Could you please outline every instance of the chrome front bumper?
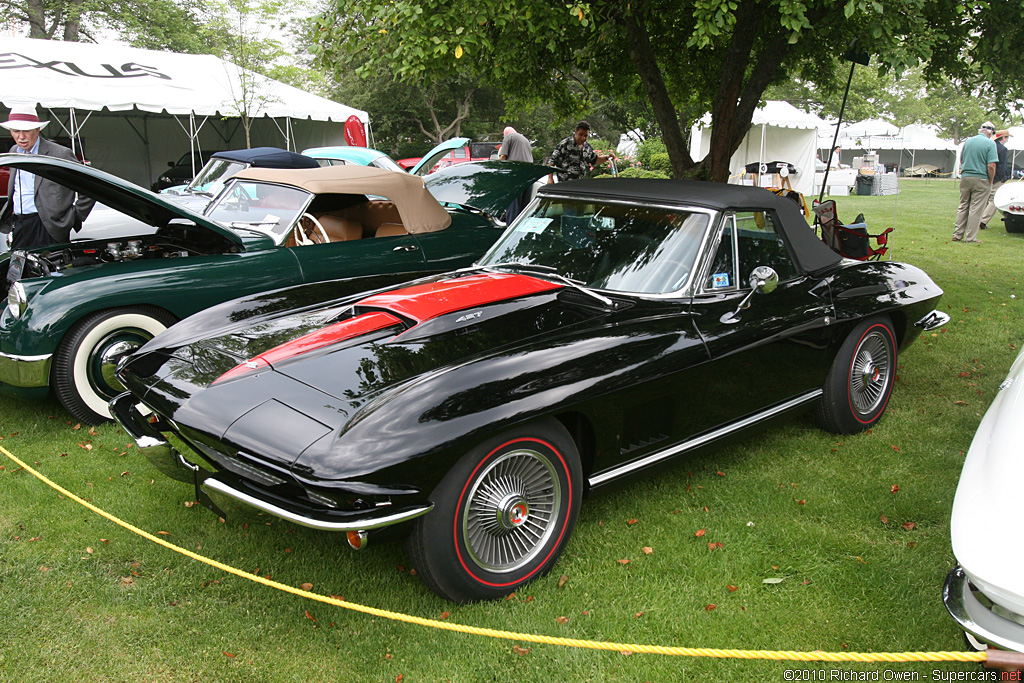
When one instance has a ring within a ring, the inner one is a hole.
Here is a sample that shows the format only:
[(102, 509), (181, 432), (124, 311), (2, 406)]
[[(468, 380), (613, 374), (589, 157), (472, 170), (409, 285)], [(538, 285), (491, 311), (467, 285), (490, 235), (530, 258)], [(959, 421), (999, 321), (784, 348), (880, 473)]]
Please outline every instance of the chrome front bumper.
[(957, 565), (947, 576), (943, 591), (943, 601), (948, 611), (962, 629), (980, 641), (1001, 649), (1019, 652), (1024, 652), (1024, 625), (1018, 623), (997, 614), (987, 605), (988, 601), (981, 592), (976, 592), (963, 569)]
[(949, 315), (936, 309), (932, 311), (926, 316), (914, 323), (915, 327), (923, 328), (924, 331), (930, 331), (946, 325), (951, 319)]
[(0, 383), (22, 388), (48, 387), (52, 354), (29, 356), (16, 355), (0, 353)]
[(140, 412), (133, 396), (127, 392), (118, 396), (110, 402), (110, 411), (115, 420), (135, 442), (139, 450), (156, 468), (169, 477), (195, 486), (197, 499), (219, 515), (223, 515), (211, 497), (220, 496), (247, 504), (260, 510), (296, 524), (320, 530), (340, 532), (361, 532), (372, 531), (411, 520), (430, 512), (434, 504), (425, 503), (400, 507), (382, 507), (366, 510), (344, 511), (316, 514), (306, 510), (289, 509), (247, 493), (219, 478), (217, 474), (192, 463), (179, 453)]

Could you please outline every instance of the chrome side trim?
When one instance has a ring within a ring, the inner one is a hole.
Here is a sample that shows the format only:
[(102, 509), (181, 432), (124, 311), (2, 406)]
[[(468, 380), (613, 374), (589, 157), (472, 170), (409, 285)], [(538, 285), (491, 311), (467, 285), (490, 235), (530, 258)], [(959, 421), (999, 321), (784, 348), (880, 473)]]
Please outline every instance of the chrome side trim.
[(814, 389), (798, 397), (698, 437), (646, 456), (623, 464), (590, 477), (588, 483), (593, 487), (683, 453), (730, 434), (769, 419), (801, 405), (818, 399), (824, 392), (820, 389)]
[(240, 491), (223, 482), (211, 477), (205, 479), (201, 485), (205, 492), (223, 495), (293, 523), (320, 530), (340, 532), (374, 530), (416, 518), (432, 511), (433, 503), (425, 503), (393, 512), (386, 508), (367, 510), (366, 515), (354, 520), (334, 522), (302, 516)]
[(52, 358), (52, 354), (26, 356), (0, 353), (0, 383), (22, 388), (46, 387), (49, 383), (49, 377)]
[(942, 598), (949, 613), (962, 629), (979, 640), (1002, 649), (1024, 653), (1024, 626), (996, 614), (979, 601), (967, 576), (962, 567), (957, 566), (948, 573), (943, 589)]
[(951, 316), (943, 312), (936, 309), (931, 312), (921, 319), (914, 323), (914, 327), (921, 327), (926, 331), (930, 331), (946, 325), (951, 320)]

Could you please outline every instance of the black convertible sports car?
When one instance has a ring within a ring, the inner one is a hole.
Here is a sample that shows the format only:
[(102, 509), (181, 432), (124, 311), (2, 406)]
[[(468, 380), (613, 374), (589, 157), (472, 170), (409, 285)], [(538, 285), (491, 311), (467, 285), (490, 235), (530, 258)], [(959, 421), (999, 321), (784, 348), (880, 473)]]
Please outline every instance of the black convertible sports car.
[[(238, 299), (200, 313), (160, 334), (121, 364), (118, 375), (129, 392), (111, 402), (112, 413), (163, 472), (194, 485), (197, 498), (216, 511), (219, 495), (313, 528), (346, 532), (350, 546), (362, 549), (372, 535), (406, 530), (412, 562), (429, 588), (455, 601), (501, 597), (550, 570), (571, 535), (583, 495), (799, 409), (814, 409), (822, 427), (842, 434), (864, 430), (881, 418), (893, 387), (898, 353), (920, 334), (950, 320), (935, 308), (943, 292), (922, 270), (896, 262), (852, 262), (833, 253), (816, 237), (793, 202), (757, 188), (680, 181), (598, 180), (549, 185), (475, 267), (341, 299), (330, 281)], [(169, 446), (165, 432), (175, 432), (205, 462), (200, 468)]]

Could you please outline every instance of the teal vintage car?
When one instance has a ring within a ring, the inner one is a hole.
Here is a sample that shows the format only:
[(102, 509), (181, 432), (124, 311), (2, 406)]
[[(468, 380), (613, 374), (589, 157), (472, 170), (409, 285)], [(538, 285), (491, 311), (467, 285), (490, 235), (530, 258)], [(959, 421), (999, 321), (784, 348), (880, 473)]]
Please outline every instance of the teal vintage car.
[(74, 418), (90, 424), (109, 419), (108, 401), (123, 390), (113, 374), (117, 361), (176, 321), (215, 304), (244, 295), (311, 282), (335, 281), (339, 295), (393, 284), (428, 274), (468, 266), (496, 240), (504, 227), (502, 215), (507, 203), (550, 169), (529, 164), (495, 162), (427, 178), (365, 166), (335, 166), (311, 169), (247, 169), (234, 176), (200, 215), (172, 201), (100, 170), (48, 157), (0, 154), (0, 164), (52, 179), (132, 218), (156, 227), (156, 233), (110, 241), (81, 241), (0, 256), (0, 276), (7, 294), (7, 304), (0, 315), (0, 391), (28, 398), (44, 398), (51, 389)]

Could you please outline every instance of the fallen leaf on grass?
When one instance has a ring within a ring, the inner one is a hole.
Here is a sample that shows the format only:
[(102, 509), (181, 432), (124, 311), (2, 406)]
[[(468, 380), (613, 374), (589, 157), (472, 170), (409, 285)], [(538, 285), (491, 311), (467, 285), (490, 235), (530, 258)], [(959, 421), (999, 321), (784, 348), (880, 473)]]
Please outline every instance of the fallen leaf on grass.
[(638, 618), (642, 616), (645, 613), (642, 611), (634, 614), (634, 618)]
[(805, 500), (807, 499), (799, 499), (801, 500), (793, 499), (800, 505), (805, 505), (807, 501)]
[(450, 617), (450, 613), (446, 611), (445, 611), (440, 614), (440, 619), (442, 620), (446, 620)]
[(44, 573), (49, 571), (49, 568), (45, 566), (40, 566), (39, 569), (39, 571), (44, 572)]
[(775, 577), (767, 578), (762, 581), (763, 584), (775, 585), (780, 584), (785, 581), (785, 578)]
[(916, 524), (913, 522), (907, 521), (909, 522), (905, 522), (902, 526), (905, 530), (911, 531), (915, 528)]
[(720, 549), (724, 547), (724, 544), (721, 542), (709, 542), (708, 545), (709, 550), (713, 550)]
[(94, 552), (94, 551), (92, 547), (88, 547), (87, 546), (86, 551), (89, 554), (93, 554)]
[(171, 535), (170, 532), (164, 531), (158, 531), (157, 534), (160, 535)]
[(706, 532), (706, 529), (701, 529), (695, 532), (695, 536), (699, 538), (704, 536)]
[(235, 654), (224, 651), (223, 650), (222, 654), (230, 658), (235, 658), (236, 656)]
[(652, 547), (646, 546), (642, 548), (642, 552), (647, 555), (653, 554), (654, 551)]
[(627, 565), (631, 562), (630, 561), (629, 559), (620, 559), (616, 562), (622, 565)]
[(638, 521), (638, 520), (634, 518), (627, 521), (628, 526), (629, 525), (634, 525), (639, 522)]
[(900, 489), (897, 485), (892, 485), (891, 489), (891, 493), (893, 493), (893, 494), (897, 493)]
[(518, 646), (513, 646), (512, 651), (519, 656), (523, 656), (529, 653), (531, 648), (525, 648)]
[(738, 590), (738, 586), (732, 585), (727, 585), (726, 587), (730, 593)]
[(880, 519), (882, 523), (887, 525), (889, 522), (888, 518), (884, 515), (880, 515)]
[(402, 682), (404, 678), (403, 674), (399, 673), (395, 678), (396, 683), (400, 683)]
[(558, 584), (558, 588), (563, 588), (566, 584), (568, 580), (568, 576), (563, 574), (559, 577)]
[(313, 584), (308, 582), (305, 582), (300, 585), (301, 589), (307, 591), (311, 591), (313, 588)]
[(569, 622), (569, 618), (565, 616), (560, 616), (555, 618), (556, 623), (563, 624), (563, 625), (568, 623)]
[(78, 445), (82, 448), (86, 450), (92, 450), (93, 446), (91, 444), (87, 443), (81, 443), (81, 441)]
[(310, 620), (314, 622), (318, 621), (312, 616), (308, 610), (306, 610), (305, 613), (305, 617)]
[(715, 604), (710, 604), (705, 607), (706, 612), (707, 611), (711, 611), (717, 608)]

